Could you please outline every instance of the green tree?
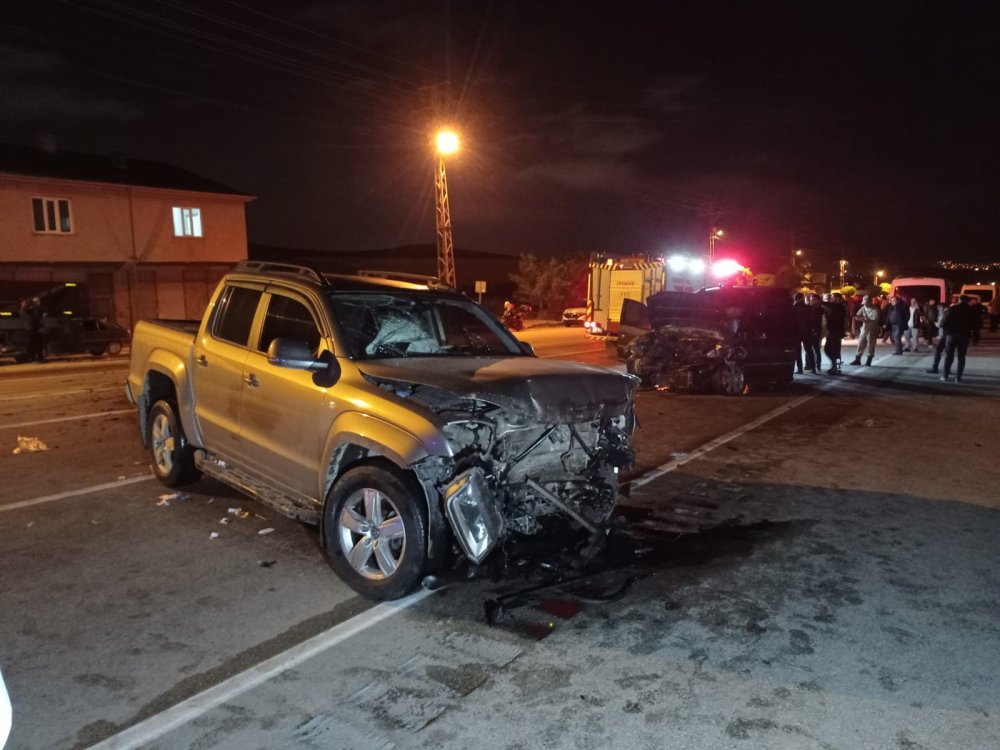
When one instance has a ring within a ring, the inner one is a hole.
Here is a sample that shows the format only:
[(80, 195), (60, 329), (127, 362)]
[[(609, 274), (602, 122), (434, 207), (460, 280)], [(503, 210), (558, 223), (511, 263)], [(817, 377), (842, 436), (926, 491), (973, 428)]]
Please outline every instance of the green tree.
[(522, 253), (519, 260), (517, 273), (510, 274), (510, 279), (516, 284), (515, 297), (517, 301), (529, 303), (541, 311), (556, 314), (575, 301), (572, 298), (575, 285), (586, 272), (586, 262), (578, 258), (553, 258), (541, 259), (530, 253)]

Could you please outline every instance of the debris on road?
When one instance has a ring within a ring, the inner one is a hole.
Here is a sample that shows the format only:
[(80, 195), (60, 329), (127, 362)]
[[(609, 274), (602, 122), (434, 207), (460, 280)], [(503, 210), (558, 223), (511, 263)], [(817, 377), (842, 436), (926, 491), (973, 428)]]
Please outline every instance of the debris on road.
[(258, 535), (264, 535), (272, 533), (276, 529), (269, 527), (268, 527), (258, 531)]
[(15, 455), (23, 453), (45, 451), (50, 450), (48, 446), (36, 436), (19, 436), (17, 438), (17, 445), (12, 452)]
[(164, 497), (161, 497), (156, 504), (156, 506), (161, 507), (166, 507), (170, 506), (170, 502), (168, 498)]
[(276, 560), (258, 560), (258, 566), (264, 568), (271, 568), (276, 564)]
[(230, 521), (229, 517), (224, 517), (219, 520), (220, 524), (224, 525), (228, 525)]
[(166, 504), (169, 504), (169, 501), (175, 500), (186, 500), (188, 496), (184, 493), (180, 492), (176, 492), (172, 493), (163, 494), (158, 496), (161, 501), (165, 500), (168, 501)]
[(220, 535), (216, 532), (212, 531), (214, 532), (210, 532), (210, 539), (215, 540), (220, 538)]

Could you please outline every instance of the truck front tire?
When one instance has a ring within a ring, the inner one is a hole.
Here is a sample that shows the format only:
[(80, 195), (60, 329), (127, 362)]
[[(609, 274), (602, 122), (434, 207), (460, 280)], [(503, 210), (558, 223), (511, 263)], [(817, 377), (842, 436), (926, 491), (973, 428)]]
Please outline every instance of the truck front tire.
[(170, 487), (177, 487), (194, 482), (201, 476), (194, 463), (194, 452), (185, 438), (175, 404), (166, 400), (157, 400), (150, 410), (148, 422), (148, 442), (152, 468), (155, 475), (162, 483)]
[(382, 462), (357, 466), (347, 471), (336, 481), (331, 489), (324, 508), (324, 546), (329, 561), (334, 570), (350, 587), (367, 598), (378, 600), (396, 599), (409, 593), (417, 587), (428, 565), (426, 504), (416, 481), (394, 466)]

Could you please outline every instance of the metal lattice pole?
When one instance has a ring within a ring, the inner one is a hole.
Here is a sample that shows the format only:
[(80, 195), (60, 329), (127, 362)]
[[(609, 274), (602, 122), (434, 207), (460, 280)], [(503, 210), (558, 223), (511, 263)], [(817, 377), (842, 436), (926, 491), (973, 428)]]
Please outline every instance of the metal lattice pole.
[(452, 231), (444, 156), (439, 156), (435, 180), (436, 196), (436, 217), (438, 268), (438, 275), (441, 281), (454, 288), (457, 284), (456, 279)]

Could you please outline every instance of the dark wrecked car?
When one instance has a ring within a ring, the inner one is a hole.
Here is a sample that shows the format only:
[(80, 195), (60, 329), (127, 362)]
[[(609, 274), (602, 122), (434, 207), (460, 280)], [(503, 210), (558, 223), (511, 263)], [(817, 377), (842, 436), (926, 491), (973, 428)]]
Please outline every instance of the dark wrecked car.
[(617, 344), (619, 354), (626, 362), (628, 372), (638, 375), (644, 384), (680, 390), (709, 391), (724, 395), (740, 395), (747, 386), (770, 386), (791, 383), (798, 344), (791, 315), (791, 298), (787, 290), (757, 287), (716, 287), (693, 292), (662, 292), (649, 296), (646, 306), (633, 300), (625, 300), (622, 312), (621, 335)]
[(244, 491), (288, 516), (319, 525), (321, 542), (335, 571), (356, 591), (379, 600), (405, 595), (431, 572), (462, 569), (469, 574), (509, 566), (518, 543), (561, 545), (580, 555), (604, 541), (618, 496), (618, 471), (632, 462), (633, 400), (638, 379), (603, 367), (538, 358), (482, 307), (453, 290), (388, 279), (324, 275), (310, 269), (248, 261), (222, 279), (200, 324), (141, 321), (135, 329), (127, 393), (138, 408), (140, 433), (157, 478), (174, 487), (205, 473)]

